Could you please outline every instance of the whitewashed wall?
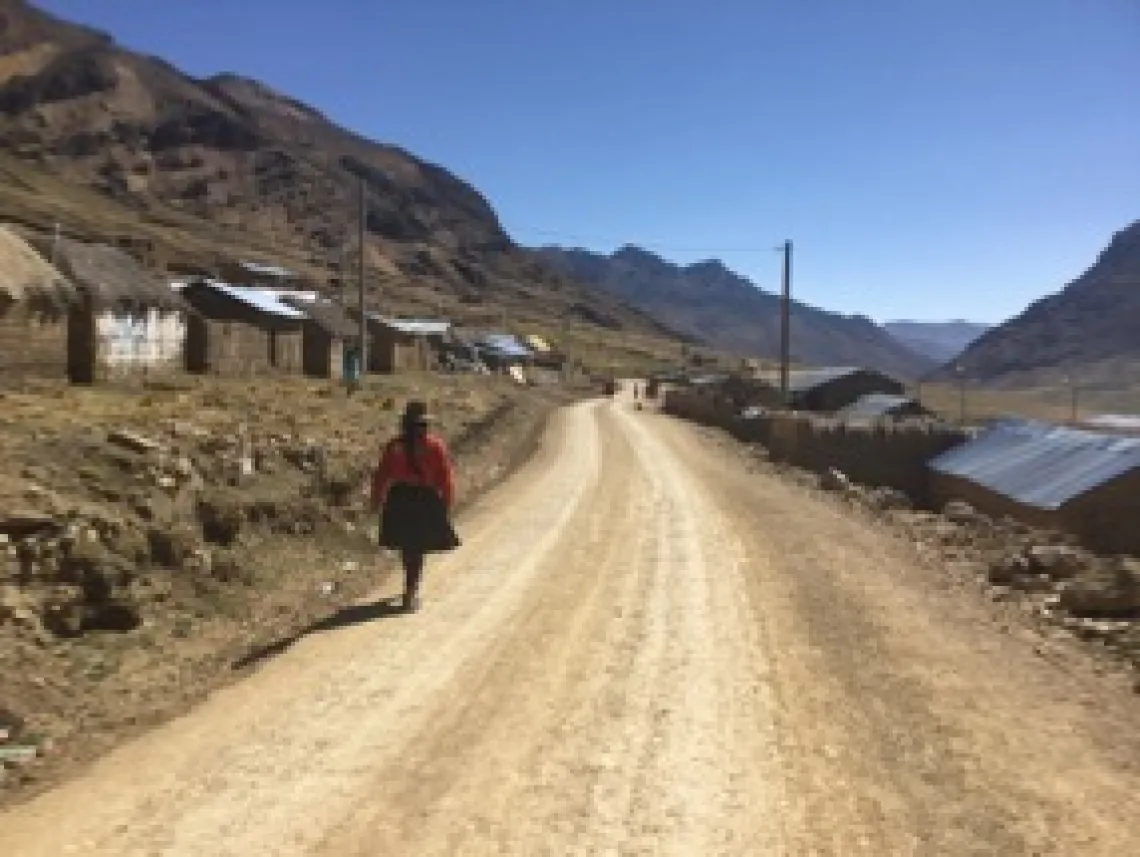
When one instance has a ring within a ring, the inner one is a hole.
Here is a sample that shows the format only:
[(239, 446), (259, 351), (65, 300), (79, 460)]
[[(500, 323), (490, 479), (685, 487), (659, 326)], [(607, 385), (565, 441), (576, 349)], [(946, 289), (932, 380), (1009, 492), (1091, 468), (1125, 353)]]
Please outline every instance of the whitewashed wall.
[(121, 374), (139, 371), (182, 369), (186, 335), (186, 321), (183, 313), (151, 309), (136, 311), (115, 310), (103, 312), (96, 317), (96, 345), (102, 366), (113, 374)]

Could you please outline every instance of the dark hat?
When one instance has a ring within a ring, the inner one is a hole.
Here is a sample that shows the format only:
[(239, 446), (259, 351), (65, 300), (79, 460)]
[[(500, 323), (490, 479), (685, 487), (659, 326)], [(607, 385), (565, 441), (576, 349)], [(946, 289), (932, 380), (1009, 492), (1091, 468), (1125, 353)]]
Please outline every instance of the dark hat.
[(401, 421), (405, 424), (421, 426), (425, 426), (433, 422), (433, 418), (428, 411), (427, 404), (420, 400), (412, 400), (407, 402)]

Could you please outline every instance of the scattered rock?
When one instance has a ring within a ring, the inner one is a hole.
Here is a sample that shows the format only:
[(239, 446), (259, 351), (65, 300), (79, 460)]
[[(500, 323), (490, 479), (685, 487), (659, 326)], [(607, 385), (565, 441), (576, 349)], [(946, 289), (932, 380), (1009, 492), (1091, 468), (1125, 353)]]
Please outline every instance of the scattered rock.
[(871, 507), (880, 511), (902, 511), (912, 509), (912, 504), (909, 497), (902, 491), (886, 487), (872, 488), (866, 494), (866, 500)]
[(238, 540), (245, 522), (245, 514), (241, 502), (236, 498), (219, 490), (201, 498), (198, 503), (197, 512), (202, 528), (203, 537), (209, 542), (223, 546), (231, 546)]
[(827, 491), (838, 492), (845, 492), (851, 490), (852, 484), (846, 475), (840, 471), (834, 468), (829, 468), (820, 478), (820, 488)]
[(1030, 573), (1029, 562), (1024, 556), (1017, 554), (1015, 555), (1007, 555), (999, 558), (990, 565), (987, 572), (987, 576), (991, 584), (1007, 586), (1012, 584), (1016, 579)]
[(158, 452), (162, 448), (160, 443), (139, 433), (124, 429), (117, 429), (108, 432), (108, 441), (136, 453), (147, 454)]
[(1117, 558), (1105, 562), (1101, 567), (1069, 583), (1061, 593), (1060, 606), (1077, 617), (1094, 618), (1136, 617), (1140, 614), (1140, 561), (1123, 558)]
[(1035, 545), (1027, 551), (1028, 565), (1033, 572), (1047, 575), (1054, 579), (1070, 579), (1091, 565), (1093, 560), (1086, 552), (1074, 547), (1063, 545)]
[(219, 582), (226, 583), (237, 581), (249, 582), (244, 565), (232, 551), (224, 550), (218, 550), (213, 553), (210, 571), (213, 578)]
[(985, 521), (985, 517), (968, 503), (958, 500), (952, 500), (946, 504), (943, 510), (943, 517), (956, 524), (962, 525), (979, 524)]
[(142, 620), (138, 607), (133, 604), (122, 601), (111, 601), (95, 605), (85, 605), (82, 614), (82, 628), (83, 632), (92, 631), (123, 633), (131, 631), (140, 626)]
[(23, 539), (33, 536), (59, 531), (62, 526), (55, 516), (41, 512), (30, 510), (18, 510), (4, 513), (0, 518), (0, 532), (6, 536), (15, 539)]
[(199, 548), (199, 539), (196, 532), (188, 525), (177, 523), (170, 523), (151, 527), (147, 534), (151, 561), (166, 568), (177, 569), (183, 568), (187, 560)]

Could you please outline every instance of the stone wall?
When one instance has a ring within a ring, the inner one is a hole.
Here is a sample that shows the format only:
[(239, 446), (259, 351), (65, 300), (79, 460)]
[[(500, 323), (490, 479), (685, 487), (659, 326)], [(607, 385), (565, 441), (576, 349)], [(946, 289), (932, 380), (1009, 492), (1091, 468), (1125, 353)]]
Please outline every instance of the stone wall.
[(888, 487), (905, 492), (913, 501), (923, 504), (930, 502), (927, 461), (966, 440), (966, 435), (957, 429), (928, 421), (886, 421), (873, 425), (851, 425), (835, 419), (799, 413), (774, 412), (746, 419), (738, 417), (731, 403), (713, 391), (673, 390), (665, 394), (664, 408), (667, 413), (706, 425), (724, 429), (743, 442), (758, 443), (766, 447), (772, 460), (821, 473), (833, 468), (842, 471), (849, 479), (866, 485)]

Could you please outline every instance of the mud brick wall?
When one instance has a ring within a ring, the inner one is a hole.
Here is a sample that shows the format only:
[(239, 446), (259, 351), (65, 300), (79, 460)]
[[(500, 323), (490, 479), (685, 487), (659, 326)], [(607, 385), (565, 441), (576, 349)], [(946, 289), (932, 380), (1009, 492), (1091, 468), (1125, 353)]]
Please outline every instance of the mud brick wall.
[(700, 424), (735, 432), (737, 420), (733, 406), (726, 398), (711, 390), (669, 389), (663, 394), (663, 409), (665, 413)]
[(64, 379), (68, 378), (68, 334), (66, 309), (59, 313), (46, 313), (33, 310), (19, 303), (11, 303), (5, 308), (0, 308), (0, 380), (16, 380), (26, 377)]
[(930, 477), (931, 504), (939, 509), (951, 500), (962, 500), (994, 519), (1009, 518), (1037, 528), (1061, 531), (1075, 536), (1084, 547), (1101, 554), (1126, 554), (1140, 557), (1140, 471), (1134, 471), (1074, 499), (1057, 510), (1045, 510), (1023, 505), (1014, 500), (969, 480), (946, 474), (932, 473)]
[(944, 452), (966, 441), (968, 435), (955, 428), (925, 421), (886, 422), (874, 425), (853, 425), (830, 419), (797, 415), (774, 414), (753, 420), (742, 421), (735, 434), (742, 439), (765, 444), (773, 460), (783, 462), (818, 473), (834, 468), (861, 484), (889, 487), (902, 491), (919, 503), (930, 503), (928, 462)]
[(666, 392), (664, 407), (666, 413), (705, 425), (724, 429), (741, 441), (765, 445), (772, 460), (820, 473), (832, 468), (840, 470), (852, 480), (866, 485), (890, 487), (904, 492), (917, 503), (930, 503), (928, 461), (965, 441), (967, 436), (956, 428), (925, 421), (911, 421), (873, 425), (850, 425), (834, 419), (805, 414), (773, 413), (750, 419), (740, 419), (726, 398), (712, 391), (675, 390)]

